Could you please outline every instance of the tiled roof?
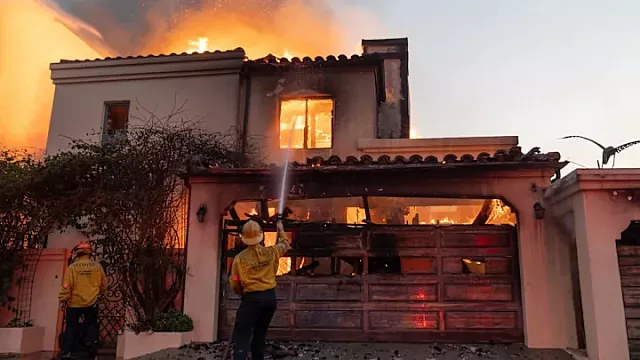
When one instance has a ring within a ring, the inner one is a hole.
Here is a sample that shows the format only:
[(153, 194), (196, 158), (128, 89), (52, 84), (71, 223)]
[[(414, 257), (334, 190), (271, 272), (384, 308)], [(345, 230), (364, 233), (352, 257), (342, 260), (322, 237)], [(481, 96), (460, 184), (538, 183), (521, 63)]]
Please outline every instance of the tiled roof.
[(280, 58), (270, 54), (262, 58), (253, 60), (248, 60), (244, 63), (251, 65), (263, 65), (279, 67), (296, 66), (320, 66), (343, 65), (368, 64), (374, 64), (379, 62), (381, 58), (376, 52), (371, 54), (353, 55), (349, 57), (343, 54), (336, 56), (330, 55), (325, 58), (321, 56), (318, 56), (312, 59), (311, 57), (305, 57), (301, 59), (298, 57), (294, 57), (290, 59), (286, 58)]
[(389, 165), (430, 165), (453, 164), (478, 163), (534, 163), (538, 162), (553, 163), (558, 163), (561, 157), (558, 152), (540, 153), (539, 148), (533, 148), (527, 153), (522, 153), (521, 147), (513, 147), (508, 150), (499, 150), (493, 155), (483, 152), (475, 156), (469, 154), (465, 154), (459, 157), (453, 154), (446, 155), (441, 159), (431, 155), (426, 157), (416, 154), (407, 158), (403, 156), (396, 156), (393, 158), (387, 155), (382, 155), (375, 159), (369, 155), (363, 155), (359, 157), (351, 156), (346, 157), (344, 161), (339, 156), (331, 156), (326, 159), (322, 157), (316, 157), (308, 159), (306, 163), (301, 163), (295, 162), (291, 164), (296, 168), (305, 167), (332, 166), (359, 166), (376, 165), (380, 166)]
[[(484, 152), (474, 156), (468, 153), (459, 157), (452, 154), (447, 155), (440, 159), (435, 156), (423, 156), (416, 154), (409, 157), (382, 155), (375, 159), (369, 155), (363, 155), (359, 157), (348, 156), (343, 160), (338, 156), (331, 156), (327, 158), (319, 157), (310, 158), (304, 163), (294, 162), (289, 165), (294, 172), (325, 172), (381, 170), (421, 169), (440, 169), (461, 168), (506, 169), (543, 168), (560, 169), (567, 164), (560, 161), (561, 155), (557, 152), (541, 153), (537, 147), (526, 153), (522, 152), (520, 147), (513, 147), (508, 150), (498, 150), (494, 155)], [(231, 168), (225, 165), (211, 164), (201, 164), (209, 167), (194, 170), (190, 175), (242, 175), (259, 174), (268, 175), (280, 166), (275, 164), (254, 168)]]
[[(373, 64), (381, 60), (380, 55), (375, 54), (353, 55), (349, 57), (343, 54), (336, 56), (330, 55), (325, 58), (320, 56), (314, 58), (306, 57), (302, 58), (294, 57), (290, 59), (277, 57), (271, 54), (259, 59), (245, 59), (245, 64), (253, 66), (273, 66), (277, 67), (298, 66), (327, 66), (338, 65)], [(205, 57), (213, 55), (240, 53), (244, 53), (244, 48), (237, 48), (233, 50), (222, 51), (218, 50), (210, 52), (194, 53), (188, 53), (184, 52), (179, 54), (175, 53), (167, 54), (130, 56), (124, 57), (110, 57), (94, 59), (74, 60), (60, 60), (60, 63), (83, 63), (98, 62), (116, 60), (151, 59), (173, 57)]]
[(158, 58), (173, 57), (206, 56), (223, 54), (240, 53), (244, 53), (244, 48), (237, 48), (233, 50), (220, 51), (220, 50), (201, 52), (203, 53), (189, 53), (185, 52), (181, 53), (160, 54), (156, 55), (142, 55), (122, 57), (110, 57), (93, 59), (75, 60), (60, 60), (60, 63), (71, 63), (92, 62), (105, 61), (116, 60), (147, 59)]

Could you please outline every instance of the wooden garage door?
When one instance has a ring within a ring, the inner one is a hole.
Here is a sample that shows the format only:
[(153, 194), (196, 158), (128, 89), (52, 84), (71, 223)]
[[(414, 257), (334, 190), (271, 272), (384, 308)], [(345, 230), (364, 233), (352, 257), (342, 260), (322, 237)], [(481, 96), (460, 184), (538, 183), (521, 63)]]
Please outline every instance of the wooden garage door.
[[(269, 335), (271, 339), (343, 341), (462, 342), (523, 342), (523, 333), (515, 229), (510, 226), (363, 226), (332, 224), (300, 224), (291, 226), (295, 248), (288, 254), (296, 269), (314, 267), (312, 272), (291, 273), (278, 277), (277, 295), (279, 302)], [(221, 339), (229, 338), (239, 300), (229, 288), (224, 275), (219, 327)], [(228, 271), (234, 251), (228, 251), (223, 271)], [(230, 248), (236, 242), (231, 235), (227, 235), (226, 247)], [(484, 268), (484, 274), (475, 270)]]

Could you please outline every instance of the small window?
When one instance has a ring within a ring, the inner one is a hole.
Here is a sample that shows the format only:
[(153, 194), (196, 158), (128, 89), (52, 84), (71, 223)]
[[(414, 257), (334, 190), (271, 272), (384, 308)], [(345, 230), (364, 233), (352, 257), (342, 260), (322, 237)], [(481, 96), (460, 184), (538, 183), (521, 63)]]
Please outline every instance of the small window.
[(109, 102), (105, 103), (105, 118), (103, 135), (103, 139), (111, 138), (126, 131), (128, 124), (130, 102), (126, 101), (127, 102)]
[(279, 123), (280, 131), (280, 148), (309, 149), (327, 149), (332, 147), (332, 129), (334, 101), (329, 98), (315, 98), (285, 100), (281, 102), (280, 109), (280, 119)]

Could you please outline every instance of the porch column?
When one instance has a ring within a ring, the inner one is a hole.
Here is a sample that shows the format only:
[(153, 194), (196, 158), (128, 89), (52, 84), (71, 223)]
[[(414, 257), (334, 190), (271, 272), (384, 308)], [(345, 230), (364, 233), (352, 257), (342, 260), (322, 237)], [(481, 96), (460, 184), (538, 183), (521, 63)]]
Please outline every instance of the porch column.
[(615, 211), (609, 203), (598, 197), (599, 193), (586, 191), (578, 194), (574, 197), (574, 215), (577, 251), (587, 352), (590, 360), (629, 359), (626, 324), (615, 240), (619, 238), (623, 229), (618, 224), (605, 222)]
[(546, 257), (549, 251), (546, 245), (543, 221), (535, 219), (531, 201), (523, 201), (522, 204), (515, 204), (519, 212), (519, 243), (519, 255), (524, 328), (525, 338), (525, 344), (531, 348), (553, 348), (558, 347), (558, 341), (564, 340), (564, 336), (556, 337), (557, 330), (551, 325), (555, 323), (556, 312), (562, 309), (554, 309), (552, 295), (551, 283), (548, 274)]
[[(219, 254), (220, 246), (219, 242), (220, 234), (219, 224), (221, 203), (219, 194), (223, 187), (218, 184), (192, 181), (191, 186), (189, 212), (187, 250), (187, 273), (185, 286), (184, 307), (184, 312), (192, 318), (194, 323), (194, 332), (193, 341), (200, 342), (208, 342), (215, 341), (217, 337), (218, 293), (219, 286), (220, 270)], [(204, 222), (198, 222), (197, 213), (201, 205), (207, 206)]]

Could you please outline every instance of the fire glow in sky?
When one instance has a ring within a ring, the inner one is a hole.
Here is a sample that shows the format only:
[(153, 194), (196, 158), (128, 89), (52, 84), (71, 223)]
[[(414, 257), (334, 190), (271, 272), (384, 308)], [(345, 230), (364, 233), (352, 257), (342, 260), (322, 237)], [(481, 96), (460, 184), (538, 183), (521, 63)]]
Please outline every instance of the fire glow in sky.
[[(118, 2), (78, 2), (91, 8), (83, 20), (75, 18), (58, 7), (53, 0), (0, 0), (0, 96), (3, 100), (3, 115), (0, 119), (0, 146), (45, 148), (54, 90), (50, 77), (49, 64), (65, 59), (93, 59), (101, 57), (229, 50), (242, 47), (251, 59), (271, 54), (281, 57), (360, 53), (359, 43), (346, 44), (346, 30), (331, 17), (331, 12), (322, 1), (310, 2), (303, 0), (266, 0), (208, 1), (200, 8), (187, 10), (175, 8), (176, 0), (161, 0), (148, 4), (138, 0), (131, 0), (127, 4), (140, 3), (141, 13), (136, 21), (149, 25), (145, 32), (130, 30), (125, 24), (115, 23), (117, 16), (110, 14), (99, 6), (118, 6)], [(131, 38), (143, 39), (131, 46)]]

